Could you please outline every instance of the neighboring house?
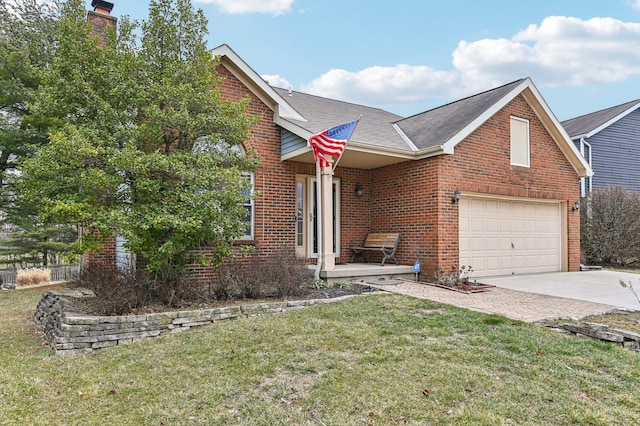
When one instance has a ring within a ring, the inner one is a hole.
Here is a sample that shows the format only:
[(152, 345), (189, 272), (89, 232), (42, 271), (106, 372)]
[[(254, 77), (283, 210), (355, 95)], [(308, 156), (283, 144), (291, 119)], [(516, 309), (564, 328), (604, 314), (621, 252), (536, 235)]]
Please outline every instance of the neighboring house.
[[(285, 246), (312, 263), (317, 256), (317, 236), (315, 232), (315, 205), (316, 169), (308, 139), (315, 132), (362, 117), (333, 175), (333, 215), (324, 215), (326, 225), (333, 231), (333, 255), (336, 263), (348, 263), (351, 256), (349, 245), (360, 244), (369, 232), (398, 232), (402, 234), (396, 257), (401, 264), (410, 265), (419, 260), (425, 275), (456, 270), (462, 265), (471, 265), (476, 276), (580, 270), (580, 216), (572, 207), (580, 199), (579, 178), (591, 176), (591, 170), (551, 111), (531, 80), (527, 78), (406, 118), (374, 108), (272, 87), (226, 44), (211, 51), (221, 59), (218, 74), (224, 79), (220, 92), (225, 99), (250, 98), (249, 114), (261, 117), (244, 148), (255, 150), (262, 161), (252, 178), (258, 197), (248, 208), (252, 219), (250, 234), (237, 243), (255, 245), (254, 256), (269, 256)], [(214, 271), (196, 267), (196, 277), (208, 280)], [(115, 244), (101, 256), (115, 265)]]
[(587, 196), (591, 190), (608, 186), (622, 186), (640, 193), (640, 99), (568, 120), (561, 123), (594, 172), (594, 176), (581, 179), (581, 196)]

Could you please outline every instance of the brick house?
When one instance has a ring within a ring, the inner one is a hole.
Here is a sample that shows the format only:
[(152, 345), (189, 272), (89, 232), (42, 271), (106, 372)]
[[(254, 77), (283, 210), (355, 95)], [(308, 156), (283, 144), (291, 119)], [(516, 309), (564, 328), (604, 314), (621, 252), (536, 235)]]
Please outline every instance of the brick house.
[[(315, 223), (316, 170), (308, 138), (318, 131), (362, 117), (331, 179), (329, 195), (333, 208), (324, 217), (325, 229), (331, 230), (332, 250), (324, 254), (322, 277), (330, 278), (333, 270), (350, 261), (350, 245), (361, 242), (369, 232), (398, 232), (402, 234), (396, 257), (400, 264), (411, 265), (419, 259), (426, 275), (470, 265), (477, 276), (559, 271), (579, 271), (580, 261), (580, 220), (576, 202), (580, 199), (579, 180), (593, 173), (551, 111), (531, 80), (527, 78), (406, 118), (378, 109), (272, 87), (226, 44), (212, 50), (221, 60), (218, 73), (224, 80), (220, 88), (223, 98), (250, 97), (249, 114), (261, 116), (244, 148), (256, 150), (262, 162), (252, 178), (258, 197), (250, 206), (251, 229), (239, 243), (255, 245), (254, 256), (269, 256), (283, 247), (296, 250), (297, 255), (313, 263), (318, 256)], [(113, 244), (101, 255), (114, 263), (119, 250)], [(196, 268), (197, 275), (204, 278), (212, 277), (213, 271)]]

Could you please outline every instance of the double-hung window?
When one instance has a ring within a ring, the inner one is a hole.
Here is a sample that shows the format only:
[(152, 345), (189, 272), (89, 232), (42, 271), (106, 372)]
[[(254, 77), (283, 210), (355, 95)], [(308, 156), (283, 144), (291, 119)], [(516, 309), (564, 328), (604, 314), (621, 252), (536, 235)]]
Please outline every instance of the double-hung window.
[(247, 211), (247, 215), (245, 216), (244, 221), (247, 227), (244, 236), (240, 238), (250, 240), (254, 239), (254, 229), (255, 225), (254, 216), (255, 216), (254, 209), (254, 200), (252, 196), (252, 193), (254, 185), (254, 173), (244, 172), (242, 174), (249, 182), (249, 187), (243, 190), (243, 195), (245, 195), (245, 199), (243, 205)]

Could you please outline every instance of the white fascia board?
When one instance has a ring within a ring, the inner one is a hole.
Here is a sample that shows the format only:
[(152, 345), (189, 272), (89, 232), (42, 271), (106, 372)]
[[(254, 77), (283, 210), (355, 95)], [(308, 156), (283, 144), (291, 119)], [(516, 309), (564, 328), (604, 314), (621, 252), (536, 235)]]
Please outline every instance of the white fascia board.
[[(538, 104), (542, 109), (548, 119), (558, 132), (561, 139), (560, 141), (556, 140), (557, 144), (564, 144), (565, 148), (569, 150), (569, 154), (573, 154), (573, 159), (568, 156), (566, 151), (560, 145), (560, 148), (574, 168), (578, 173), (580, 177), (589, 177), (593, 176), (593, 171), (591, 167), (580, 153), (580, 152), (569, 135), (551, 110), (546, 102), (531, 79), (526, 78), (527, 87), (536, 99)], [(536, 114), (540, 114), (533, 105), (530, 104)], [(544, 126), (545, 120), (540, 117), (539, 116)], [(574, 164), (574, 161), (578, 161), (579, 165)], [(549, 129), (547, 129), (551, 134), (553, 138), (553, 135)]]
[[(400, 158), (410, 160), (415, 160), (416, 158), (414, 155), (396, 151), (388, 150), (382, 150), (377, 147), (373, 148), (369, 145), (361, 144), (351, 141), (350, 140), (345, 149), (354, 152), (355, 152), (387, 156), (387, 157)], [(307, 144), (304, 148), (300, 148), (281, 156), (281, 160), (285, 161), (289, 159), (295, 158), (306, 153), (311, 152), (311, 147)]]
[(420, 159), (437, 155), (444, 154), (453, 154), (453, 149), (449, 152), (445, 151), (445, 147), (442, 145), (431, 147), (427, 149), (423, 150), (419, 150), (415, 144), (411, 140), (402, 130), (398, 125), (394, 123), (393, 127), (407, 144), (415, 155), (407, 158)]
[(501, 109), (514, 99), (518, 95), (529, 85), (531, 80), (527, 78), (509, 93), (495, 103), (450, 139), (442, 145), (442, 153), (453, 154), (455, 146), (466, 138), (474, 131)]
[(413, 152), (415, 152), (419, 151), (419, 150), (411, 140), (402, 130), (395, 122), (392, 126), (405, 142)]
[(416, 155), (404, 151), (376, 146), (373, 146), (369, 144), (360, 143), (356, 141), (349, 141), (347, 148), (354, 151), (366, 153), (382, 155), (386, 155), (398, 158), (416, 159)]
[[(282, 97), (257, 73), (227, 45), (223, 44), (209, 51), (215, 56), (226, 56), (233, 64), (245, 77), (235, 76), (242, 80), (247, 79), (257, 87), (270, 98), (270, 102), (265, 102), (268, 106), (271, 103), (276, 103), (276, 113), (282, 117), (289, 118), (301, 121), (307, 120), (300, 114)], [(260, 92), (255, 94), (260, 97)], [(265, 99), (261, 99), (264, 103)]]
[(581, 135), (581, 137), (589, 138), (593, 136), (623, 118), (627, 115), (631, 113), (640, 108), (640, 101), (632, 107), (614, 117), (593, 130), (589, 132), (584, 135)]
[(281, 116), (276, 115), (274, 119), (274, 123), (281, 127), (282, 127), (294, 134), (302, 138), (307, 141), (308, 146), (308, 139), (314, 134), (308, 130), (301, 127)]

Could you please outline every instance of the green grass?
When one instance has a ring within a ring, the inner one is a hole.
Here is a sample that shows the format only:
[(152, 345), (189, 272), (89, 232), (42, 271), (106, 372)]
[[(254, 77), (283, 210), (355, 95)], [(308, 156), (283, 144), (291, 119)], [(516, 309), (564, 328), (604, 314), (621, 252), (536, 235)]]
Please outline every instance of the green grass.
[(437, 424), (474, 425), (522, 424), (591, 425), (640, 424), (640, 354), (590, 340), (579, 339), (533, 325), (397, 295), (372, 295), (272, 316), (238, 320), (201, 328), (187, 333), (100, 351), (84, 356), (52, 357), (43, 345), (30, 320), (42, 290), (0, 291), (0, 425), (218, 425), (414, 425)]

